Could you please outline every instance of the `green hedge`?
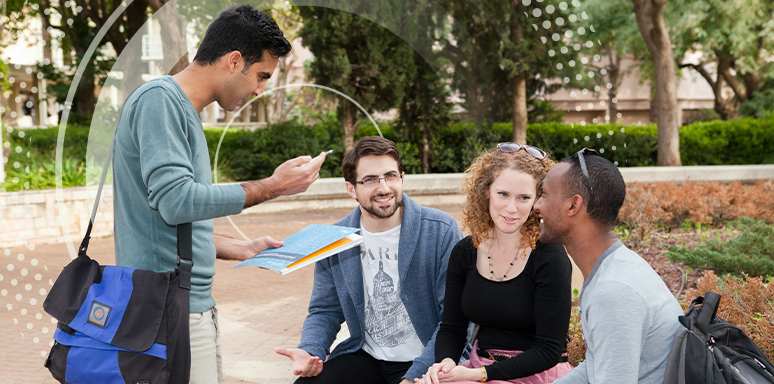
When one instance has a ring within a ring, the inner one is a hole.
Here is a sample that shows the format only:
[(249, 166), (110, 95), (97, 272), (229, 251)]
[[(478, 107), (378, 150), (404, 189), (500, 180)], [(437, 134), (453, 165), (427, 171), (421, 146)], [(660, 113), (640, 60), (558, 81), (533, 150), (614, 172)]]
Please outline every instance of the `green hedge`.
[[(224, 128), (205, 128), (205, 134), (209, 143), (211, 159), (214, 163), (218, 143), (223, 135), (218, 160), (218, 180), (246, 180), (268, 177), (278, 165), (290, 158), (302, 155), (315, 155), (323, 150), (334, 149), (321, 171), (321, 177), (341, 176), (340, 165), (344, 152), (338, 121), (334, 115), (326, 115), (315, 125), (303, 125), (294, 121), (271, 125), (266, 128), (250, 132), (229, 128), (223, 136)], [(528, 142), (549, 152), (557, 159), (567, 157), (583, 147), (595, 148), (605, 157), (623, 167), (655, 165), (657, 157), (657, 129), (655, 125), (579, 125), (554, 123), (528, 125)], [(763, 119), (745, 119), (726, 121), (699, 122), (680, 128), (681, 156), (684, 165), (774, 164), (774, 115)], [(431, 173), (461, 172), (485, 149), (494, 147), (495, 143), (512, 140), (511, 125), (505, 122), (482, 128), (471, 123), (459, 123), (439, 128), (434, 136)], [(23, 139), (18, 136), (20, 131), (4, 132), (6, 141), (10, 140), (12, 148), (9, 164), (31, 162), (25, 158), (28, 150), (39, 164), (54, 158), (58, 127), (46, 129), (25, 130)], [(66, 131), (64, 157), (80, 163), (84, 162), (88, 137), (88, 127), (70, 126)], [(404, 157), (407, 173), (417, 173), (421, 170), (418, 143), (403, 142), (390, 124), (381, 123), (380, 130), (384, 136), (397, 142)], [(365, 120), (357, 133), (356, 138), (377, 134), (377, 129)], [(21, 153), (14, 151), (17, 146), (23, 149)]]

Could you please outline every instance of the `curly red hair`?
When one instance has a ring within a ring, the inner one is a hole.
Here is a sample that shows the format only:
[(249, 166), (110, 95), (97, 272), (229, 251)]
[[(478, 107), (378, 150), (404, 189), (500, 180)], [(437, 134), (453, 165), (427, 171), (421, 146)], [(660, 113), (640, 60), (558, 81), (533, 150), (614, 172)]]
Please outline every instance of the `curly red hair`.
[[(489, 190), (494, 181), (504, 169), (511, 169), (531, 175), (539, 186), (548, 172), (556, 163), (547, 156), (543, 159), (538, 159), (523, 150), (507, 153), (495, 148), (487, 151), (476, 159), (472, 165), (466, 170), (462, 185), (462, 189), (466, 196), (466, 201), (463, 207), (462, 226), (471, 233), (473, 242), (476, 247), (482, 242), (489, 238), (488, 233), (495, 226), (489, 212)], [(522, 235), (522, 246), (530, 245), (533, 249), (539, 236), (539, 221), (538, 216), (533, 209), (520, 231)], [(539, 190), (536, 190), (536, 201), (539, 197)]]

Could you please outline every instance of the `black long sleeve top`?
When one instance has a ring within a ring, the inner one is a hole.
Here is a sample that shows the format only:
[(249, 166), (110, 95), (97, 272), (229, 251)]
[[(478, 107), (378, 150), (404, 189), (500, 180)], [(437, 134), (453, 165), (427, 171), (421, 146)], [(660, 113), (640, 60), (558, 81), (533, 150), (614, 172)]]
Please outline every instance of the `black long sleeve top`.
[(545, 244), (538, 241), (522, 272), (514, 278), (501, 282), (489, 280), (479, 273), (476, 266), (477, 250), (473, 245), (472, 237), (468, 236), (459, 242), (451, 252), (448, 268), (442, 323), (437, 334), (435, 347), (436, 363), (448, 357), (457, 362), (460, 358), (466, 342), (468, 322), (479, 324), (478, 345), (480, 349), (520, 350), (525, 352), (502, 362), (496, 362), (486, 368), (488, 380), (508, 380), (529, 376), (550, 368), (557, 364), (565, 351), (571, 308), (571, 280), (572, 268), (564, 247), (557, 244)]

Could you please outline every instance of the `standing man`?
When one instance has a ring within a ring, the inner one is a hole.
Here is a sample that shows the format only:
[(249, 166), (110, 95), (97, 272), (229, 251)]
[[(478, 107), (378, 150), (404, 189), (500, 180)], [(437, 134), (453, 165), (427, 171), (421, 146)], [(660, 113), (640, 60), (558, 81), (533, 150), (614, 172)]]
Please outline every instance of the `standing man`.
[(207, 144), (198, 113), (209, 104), (216, 101), (225, 110), (236, 110), (245, 98), (261, 94), (280, 57), (287, 55), (292, 48), (275, 22), (267, 14), (248, 5), (227, 8), (210, 25), (191, 65), (173, 77), (169, 76), (143, 84), (126, 100), (116, 134), (113, 167), (116, 260), (118, 265), (161, 272), (175, 269), (177, 265), (177, 238), (176, 225), (192, 222), (193, 259), (190, 300), (191, 383), (217, 384), (222, 378), (220, 343), (215, 304), (211, 294), (216, 258), (243, 260), (268, 247), (282, 244), (266, 237), (251, 241), (242, 241), (213, 234), (213, 218), (236, 214), (246, 208), (278, 196), (303, 192), (317, 179), (324, 155), (313, 161), (308, 155), (293, 159), (281, 165), (266, 179), (239, 184), (213, 185)]
[[(406, 384), (422, 376), (434, 362), (434, 343), (441, 316), (449, 254), (462, 235), (454, 218), (444, 212), (420, 206), (403, 193), (403, 166), (400, 153), (392, 141), (376, 136), (360, 138), (341, 164), (348, 194), (359, 202), (359, 206), (335, 225), (360, 228), (364, 242), (361, 247), (348, 250), (316, 263), (313, 292), (298, 349), (276, 348), (276, 352), (292, 359), (294, 374), (301, 375), (295, 384), (367, 384), (371, 383)], [(345, 320), (351, 336), (330, 352), (330, 347)]]
[(540, 241), (563, 244), (581, 271), (585, 279), (580, 297), (581, 324), (587, 350), (585, 359), (577, 368), (553, 383), (570, 384), (601, 383), (632, 384), (636, 383), (663, 384), (667, 357), (679, 326), (678, 317), (683, 314), (680, 306), (660, 277), (643, 258), (623, 245), (614, 232), (614, 224), (625, 197), (625, 183), (617, 167), (591, 150), (585, 148), (574, 156), (565, 159), (548, 173), (542, 184), (542, 195), (534, 207), (541, 217)]

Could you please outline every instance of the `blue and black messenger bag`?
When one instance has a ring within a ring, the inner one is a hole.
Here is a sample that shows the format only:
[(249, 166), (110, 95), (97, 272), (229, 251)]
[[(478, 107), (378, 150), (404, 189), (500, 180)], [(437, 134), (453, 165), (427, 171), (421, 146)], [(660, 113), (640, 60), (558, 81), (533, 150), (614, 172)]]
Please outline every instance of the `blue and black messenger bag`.
[(191, 358), (189, 334), (189, 299), (192, 262), (192, 225), (188, 223), (177, 226), (177, 267), (174, 271), (159, 273), (151, 271), (115, 266), (103, 266), (86, 255), (88, 243), (109, 161), (109, 156), (94, 206), (90, 222), (76, 258), (64, 268), (43, 303), (44, 310), (59, 321), (54, 336), (54, 344), (44, 364), (60, 383), (81, 384), (140, 384), (189, 383)]

